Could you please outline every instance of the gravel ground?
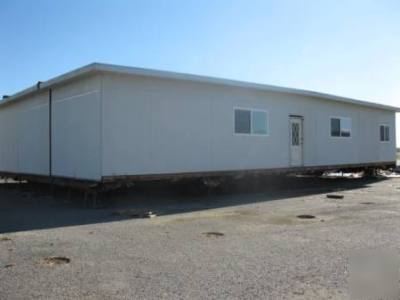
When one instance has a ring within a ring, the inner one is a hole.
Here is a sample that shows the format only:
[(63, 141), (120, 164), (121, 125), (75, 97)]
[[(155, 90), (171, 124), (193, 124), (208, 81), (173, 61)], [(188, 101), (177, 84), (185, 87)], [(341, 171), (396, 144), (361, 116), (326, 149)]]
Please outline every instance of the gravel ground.
[[(288, 181), (287, 187), (255, 193), (200, 197), (185, 197), (167, 193), (163, 194), (137, 193), (114, 196), (115, 200), (108, 207), (100, 209), (84, 209), (73, 203), (67, 203), (58, 197), (53, 198), (3, 186), (0, 191), (0, 299), (252, 299), (349, 299), (347, 266), (348, 258), (356, 249), (400, 249), (400, 179), (365, 179), (329, 180), (303, 179), (297, 186)], [(130, 219), (127, 215), (149, 209), (159, 215), (153, 219)], [(344, 195), (344, 199), (330, 199), (325, 195), (331, 191)], [(314, 214), (315, 219), (297, 219), (300, 214)], [(49, 257), (62, 257), (70, 260), (48, 260)]]

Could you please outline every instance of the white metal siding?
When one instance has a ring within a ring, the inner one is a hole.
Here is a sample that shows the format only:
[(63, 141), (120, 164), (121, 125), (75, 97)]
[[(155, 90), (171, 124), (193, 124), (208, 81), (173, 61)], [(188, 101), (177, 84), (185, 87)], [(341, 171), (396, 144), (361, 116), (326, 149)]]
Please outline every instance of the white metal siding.
[[(395, 160), (395, 112), (310, 97), (246, 88), (140, 76), (107, 74), (92, 76), (53, 87), (52, 158), (52, 173), (56, 176), (84, 179), (99, 180), (102, 176), (152, 174), (289, 167), (289, 115), (300, 115), (304, 117), (304, 166), (368, 163)], [(0, 171), (42, 175), (49, 175), (49, 145), (48, 90), (20, 101), (3, 106), (0, 110)], [(267, 110), (269, 117), (269, 136), (234, 135), (234, 107), (240, 107)], [(332, 116), (348, 117), (352, 119), (352, 138), (331, 138), (330, 133), (330, 120)], [(379, 124), (388, 124), (390, 128), (390, 142), (381, 143), (379, 139)]]
[[(394, 112), (387, 111), (310, 97), (201, 83), (137, 76), (128, 76), (113, 74), (106, 74), (103, 81), (103, 176), (231, 170), (244, 169), (289, 167), (289, 114), (304, 116), (304, 166), (368, 163), (395, 160)], [(269, 112), (269, 137), (257, 136), (235, 135), (233, 131), (233, 107), (245, 107), (265, 110)], [(350, 117), (352, 121), (352, 138), (331, 138), (330, 133), (330, 116)], [(381, 122), (391, 125), (391, 142), (383, 144), (379, 140), (379, 126)]]
[(49, 134), (48, 99), (48, 94), (44, 92), (25, 101), (21, 101), (14, 104), (10, 104), (0, 109), (0, 171), (16, 173), (22, 173), (38, 175), (48, 175), (49, 171), (49, 147), (48, 138)]
[(52, 165), (53, 175), (57, 176), (84, 179), (97, 180), (101, 178), (101, 153), (100, 138), (101, 134), (100, 130), (101, 116), (101, 92), (100, 77), (96, 76), (64, 85), (53, 90), (52, 137)]

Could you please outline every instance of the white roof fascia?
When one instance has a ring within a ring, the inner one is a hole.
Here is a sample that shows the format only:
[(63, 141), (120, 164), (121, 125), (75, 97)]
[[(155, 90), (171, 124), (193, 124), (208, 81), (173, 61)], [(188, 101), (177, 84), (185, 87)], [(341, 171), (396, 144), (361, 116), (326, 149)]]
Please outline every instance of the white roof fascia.
[(245, 88), (252, 89), (305, 96), (334, 101), (348, 103), (356, 105), (391, 111), (400, 112), (400, 108), (381, 104), (375, 103), (339, 96), (323, 93), (313, 91), (284, 87), (233, 80), (204, 76), (156, 70), (108, 64), (98, 63), (93, 63), (74, 70), (41, 83), (39, 88), (35, 85), (21, 91), (5, 99), (0, 101), (0, 107), (12, 101), (15, 101), (29, 95), (77, 78), (95, 72), (106, 72), (131, 75), (142, 76), (171, 79), (187, 81), (207, 83), (212, 84)]

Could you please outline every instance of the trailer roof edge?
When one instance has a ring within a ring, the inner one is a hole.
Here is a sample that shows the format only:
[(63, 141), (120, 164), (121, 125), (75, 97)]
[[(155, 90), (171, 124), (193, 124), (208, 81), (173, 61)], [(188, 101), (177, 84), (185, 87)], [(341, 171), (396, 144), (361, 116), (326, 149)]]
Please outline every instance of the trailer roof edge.
[(381, 104), (345, 97), (319, 92), (294, 88), (284, 87), (257, 83), (242, 81), (206, 76), (197, 75), (173, 72), (117, 65), (100, 63), (92, 63), (87, 65), (40, 83), (41, 86), (35, 85), (16, 93), (0, 101), (0, 107), (9, 103), (41, 91), (74, 79), (97, 72), (105, 72), (121, 74), (152, 77), (197, 82), (236, 87), (291, 94), (316, 98), (338, 102), (347, 103), (355, 105), (391, 111), (400, 112), (400, 107), (397, 107)]

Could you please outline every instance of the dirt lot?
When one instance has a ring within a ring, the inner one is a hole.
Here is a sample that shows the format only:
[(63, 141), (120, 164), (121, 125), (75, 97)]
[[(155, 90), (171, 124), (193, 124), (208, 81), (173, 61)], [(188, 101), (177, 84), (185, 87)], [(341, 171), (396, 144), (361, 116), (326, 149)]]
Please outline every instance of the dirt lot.
[[(266, 189), (262, 192), (202, 197), (182, 197), (173, 192), (153, 193), (144, 191), (114, 196), (114, 200), (105, 208), (88, 210), (60, 198), (20, 191), (4, 184), (0, 188), (0, 299), (205, 299), (237, 298), (288, 299), (347, 299), (349, 295), (347, 266), (348, 258), (355, 249), (400, 249), (400, 179), (356, 179), (340, 180), (303, 178), (287, 180), (279, 189)], [(153, 218), (139, 219), (128, 217), (150, 209), (159, 216)], [(327, 192), (343, 195), (343, 199), (326, 198)], [(300, 219), (296, 216), (305, 214), (314, 215), (315, 219)]]

